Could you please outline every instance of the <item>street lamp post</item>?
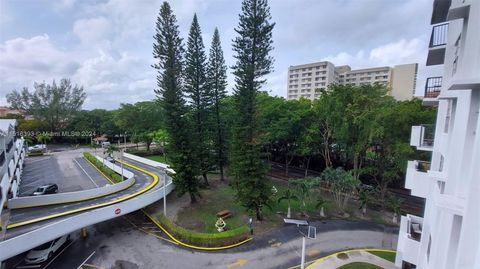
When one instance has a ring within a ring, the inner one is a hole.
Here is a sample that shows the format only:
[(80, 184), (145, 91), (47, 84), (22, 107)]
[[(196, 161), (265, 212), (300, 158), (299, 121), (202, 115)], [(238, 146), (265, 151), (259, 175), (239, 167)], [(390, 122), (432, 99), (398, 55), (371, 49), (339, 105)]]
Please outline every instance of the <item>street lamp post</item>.
[[(305, 258), (306, 242), (306, 238), (315, 239), (316, 237), (316, 228), (312, 226), (309, 226), (308, 222), (305, 220), (299, 220), (286, 218), (284, 221), (287, 224), (293, 224), (297, 225), (297, 228), (299, 232), (302, 236), (302, 244), (301, 263), (300, 268), (303, 269), (305, 268)], [(308, 226), (307, 234), (306, 234), (300, 230), (300, 226)]]

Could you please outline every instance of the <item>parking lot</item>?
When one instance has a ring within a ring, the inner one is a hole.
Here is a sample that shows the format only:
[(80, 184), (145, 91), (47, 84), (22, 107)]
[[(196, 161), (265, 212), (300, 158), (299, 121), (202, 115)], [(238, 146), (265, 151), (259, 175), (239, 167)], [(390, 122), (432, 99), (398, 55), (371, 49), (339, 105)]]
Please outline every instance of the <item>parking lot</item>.
[(89, 163), (82, 158), (82, 152), (78, 150), (63, 151), (55, 152), (48, 156), (33, 157), (25, 159), (25, 166), (22, 175), (22, 180), (19, 193), (20, 196), (26, 196), (31, 195), (38, 186), (49, 184), (58, 184), (58, 192), (66, 192), (77, 191), (94, 188), (105, 185), (106, 181)]

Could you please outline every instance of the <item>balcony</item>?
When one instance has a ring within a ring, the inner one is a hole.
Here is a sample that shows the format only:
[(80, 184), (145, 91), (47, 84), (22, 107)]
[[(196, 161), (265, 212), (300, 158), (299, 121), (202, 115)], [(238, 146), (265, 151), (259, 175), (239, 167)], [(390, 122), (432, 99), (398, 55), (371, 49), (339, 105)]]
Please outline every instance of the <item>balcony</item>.
[(411, 136), (410, 143), (411, 146), (415, 146), (418, 150), (429, 151), (433, 151), (434, 140), (435, 126), (436, 125), (422, 125), (418, 126), (412, 126)]
[(426, 198), (430, 190), (430, 178), (427, 173), (428, 170), (430, 170), (430, 163), (422, 161), (409, 161), (407, 167), (406, 177), (405, 184), (405, 188), (410, 189), (411, 191), (411, 195), (419, 197)]
[(429, 50), (426, 64), (427, 66), (443, 64), (444, 62), (446, 46), (448, 38), (448, 23), (444, 23), (437, 25), (433, 26), (429, 46)]
[(437, 105), (438, 103), (437, 97), (438, 97), (441, 91), (443, 78), (441, 77), (428, 77), (425, 84), (425, 89), (423, 103), (425, 105)]
[(406, 216), (402, 216), (400, 225), (399, 238), (397, 250), (397, 256), (400, 256), (401, 260), (409, 263), (416, 264), (418, 263), (418, 258), (423, 225), (423, 218), (412, 215), (408, 215)]

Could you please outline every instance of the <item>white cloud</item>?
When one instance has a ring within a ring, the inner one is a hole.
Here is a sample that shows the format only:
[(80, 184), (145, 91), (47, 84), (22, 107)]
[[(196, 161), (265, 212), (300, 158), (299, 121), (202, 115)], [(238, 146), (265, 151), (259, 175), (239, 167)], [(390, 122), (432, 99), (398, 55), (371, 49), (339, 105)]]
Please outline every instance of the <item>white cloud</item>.
[(78, 63), (69, 54), (53, 45), (48, 35), (35, 36), (29, 39), (21, 38), (17, 38), (5, 41), (4, 43), (0, 43), (0, 80), (2, 84), (1, 94), (4, 95), (14, 88), (19, 88), (30, 85), (35, 81), (48, 81), (56, 78), (67, 77), (72, 75), (78, 67)]
[(109, 39), (111, 35), (112, 27), (111, 23), (104, 17), (98, 17), (94, 18), (88, 19), (83, 19), (75, 21), (73, 29), (74, 34), (79, 37), (80, 41), (87, 46), (90, 45), (90, 46), (99, 42), (105, 41)]

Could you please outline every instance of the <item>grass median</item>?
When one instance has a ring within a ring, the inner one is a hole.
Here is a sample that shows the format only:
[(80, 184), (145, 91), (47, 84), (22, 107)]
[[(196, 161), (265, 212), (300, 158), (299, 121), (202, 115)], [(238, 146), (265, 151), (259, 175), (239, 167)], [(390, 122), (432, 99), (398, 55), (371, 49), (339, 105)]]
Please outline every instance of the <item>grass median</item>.
[(84, 158), (90, 162), (92, 164), (98, 169), (107, 177), (112, 181), (116, 183), (122, 182), (123, 180), (122, 176), (117, 173), (108, 167), (98, 160), (95, 156), (88, 152), (84, 152), (83, 154)]

